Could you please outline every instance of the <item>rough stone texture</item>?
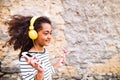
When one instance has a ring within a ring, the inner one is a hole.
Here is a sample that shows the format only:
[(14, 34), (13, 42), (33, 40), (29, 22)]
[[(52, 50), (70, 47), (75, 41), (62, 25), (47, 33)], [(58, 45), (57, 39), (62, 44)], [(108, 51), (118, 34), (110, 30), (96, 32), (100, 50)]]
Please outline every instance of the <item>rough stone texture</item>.
[(44, 15), (48, 16), (52, 20), (54, 29), (52, 42), (51, 46), (47, 47), (50, 53), (51, 62), (54, 63), (58, 60), (57, 59), (63, 55), (63, 49), (68, 49), (69, 53), (66, 57), (66, 65), (56, 70), (57, 73), (53, 75), (53, 80), (120, 80), (120, 0), (0, 0), (0, 54), (0, 80), (12, 80), (22, 80), (20, 79), (19, 68), (19, 62), (18, 57), (19, 51), (15, 51), (10, 47), (2, 48), (3, 44), (9, 39), (7, 32), (8, 25), (4, 25), (4, 21), (8, 20), (11, 14), (12, 15), (16, 14), (27, 15)]

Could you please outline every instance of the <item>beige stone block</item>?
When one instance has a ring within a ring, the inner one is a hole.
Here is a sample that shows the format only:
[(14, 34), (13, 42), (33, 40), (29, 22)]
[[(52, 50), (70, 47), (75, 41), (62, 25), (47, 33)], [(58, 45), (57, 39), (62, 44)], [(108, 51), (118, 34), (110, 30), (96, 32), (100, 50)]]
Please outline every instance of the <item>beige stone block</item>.
[(0, 50), (0, 61), (4, 59), (4, 58), (7, 54), (3, 51)]
[(60, 68), (59, 71), (61, 72), (62, 76), (71, 76), (71, 77), (76, 75), (77, 70), (78, 69), (72, 66), (64, 66)]
[(91, 73), (96, 72), (100, 73), (100, 74), (112, 72), (113, 73), (118, 73), (119, 75), (120, 71), (120, 54), (116, 55), (109, 60), (106, 61), (105, 64), (100, 64), (92, 65), (91, 68)]

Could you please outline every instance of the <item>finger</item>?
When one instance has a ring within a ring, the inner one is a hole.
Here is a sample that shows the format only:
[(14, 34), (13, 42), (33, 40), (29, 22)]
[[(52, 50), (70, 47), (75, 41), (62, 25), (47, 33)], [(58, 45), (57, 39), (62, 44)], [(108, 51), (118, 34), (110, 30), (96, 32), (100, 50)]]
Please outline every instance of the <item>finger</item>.
[(27, 63), (30, 64), (32, 59), (30, 58), (24, 57)]
[(33, 59), (30, 61), (30, 65), (34, 67), (35, 65), (35, 61)]
[(34, 58), (31, 62), (32, 65), (34, 66), (38, 65), (37, 66), (41, 63), (40, 62), (39, 60)]
[(37, 59), (37, 56), (35, 55), (34, 54), (33, 59)]
[(35, 69), (36, 69), (40, 72), (42, 72), (44, 69), (42, 65), (37, 62), (35, 62)]
[(38, 66), (42, 68), (43, 68), (42, 64), (43, 66), (42, 61), (38, 61), (36, 62), (35, 62), (37, 66)]
[(37, 64), (37, 69), (39, 72), (43, 72), (45, 70), (43, 68), (38, 65)]
[(33, 59), (37, 61), (38, 63), (39, 60), (36, 55), (32, 57), (34, 58)]
[(59, 65), (62, 66), (64, 64), (64, 60), (61, 58), (59, 61)]

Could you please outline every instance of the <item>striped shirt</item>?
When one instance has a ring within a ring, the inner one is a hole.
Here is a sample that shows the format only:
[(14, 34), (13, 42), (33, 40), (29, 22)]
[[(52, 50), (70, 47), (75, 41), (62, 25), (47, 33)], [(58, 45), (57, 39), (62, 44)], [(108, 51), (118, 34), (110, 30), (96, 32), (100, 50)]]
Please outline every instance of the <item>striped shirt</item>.
[[(44, 66), (43, 70), (44, 68), (44, 80), (52, 80), (52, 73), (54, 73), (55, 72), (53, 67), (50, 62), (48, 57), (48, 53), (45, 51), (44, 53), (36, 52), (23, 52), (23, 54), (26, 53), (32, 55), (32, 56), (36, 55), (39, 60), (42, 61), (42, 65)], [(28, 64), (23, 56), (21, 56), (20, 61), (20, 65), (21, 75), (23, 80), (34, 80), (36, 73), (37, 75), (37, 70), (30, 65), (28, 65)]]

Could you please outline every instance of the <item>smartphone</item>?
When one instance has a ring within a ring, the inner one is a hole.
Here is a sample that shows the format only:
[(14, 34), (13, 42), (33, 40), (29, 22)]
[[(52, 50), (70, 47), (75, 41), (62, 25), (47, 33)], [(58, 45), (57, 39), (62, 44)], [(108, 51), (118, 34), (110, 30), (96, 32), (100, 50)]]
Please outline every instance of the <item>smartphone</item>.
[[(33, 56), (27, 53), (22, 53), (22, 55), (28, 59), (31, 59), (29, 58)], [(39, 64), (39, 66), (43, 68), (44, 66), (42, 62), (40, 63), (36, 62), (34, 63)]]
[(22, 55), (28, 59), (31, 59), (29, 58), (33, 56), (31, 55), (26, 53), (22, 53)]

